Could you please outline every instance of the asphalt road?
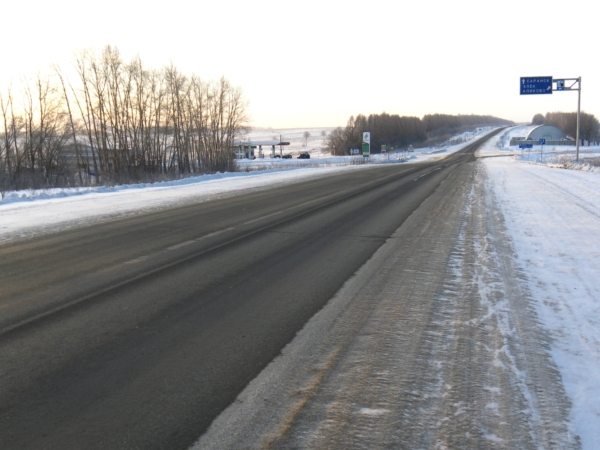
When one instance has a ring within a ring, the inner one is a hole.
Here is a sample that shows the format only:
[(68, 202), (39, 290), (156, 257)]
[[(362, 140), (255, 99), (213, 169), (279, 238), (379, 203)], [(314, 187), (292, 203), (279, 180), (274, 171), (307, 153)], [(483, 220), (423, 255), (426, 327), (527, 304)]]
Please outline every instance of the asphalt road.
[(538, 301), (529, 291), (531, 280), (506, 225), (495, 191), (494, 181), (488, 177), (487, 164), (478, 161), (457, 165), (444, 181), (324, 306), (282, 351), (213, 422), (191, 450), (292, 449), (581, 449), (580, 439), (572, 430), (572, 409), (550, 346), (552, 341), (536, 313)]
[(385, 165), (239, 196), (140, 215), (0, 246), (0, 448), (20, 449), (109, 448), (186, 448), (194, 442), (212, 421), (273, 358), (420, 205), (461, 165), (472, 161), (477, 143), (439, 162), (418, 165), (400, 164)]

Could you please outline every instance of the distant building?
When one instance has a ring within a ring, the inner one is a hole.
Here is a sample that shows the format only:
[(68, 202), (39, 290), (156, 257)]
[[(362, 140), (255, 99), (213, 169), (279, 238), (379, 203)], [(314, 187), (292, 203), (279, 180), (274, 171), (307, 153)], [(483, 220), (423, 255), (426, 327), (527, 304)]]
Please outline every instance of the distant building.
[(533, 140), (546, 139), (546, 141), (553, 140), (557, 140), (566, 139), (566, 135), (563, 131), (558, 128), (554, 126), (548, 125), (541, 125), (532, 130), (529, 134), (526, 139), (529, 140)]
[[(280, 140), (278, 141), (236, 141), (234, 144), (234, 151), (237, 159), (254, 159), (258, 156), (258, 158), (264, 158), (263, 147), (270, 148), (270, 158), (283, 157), (283, 146), (288, 146), (291, 142), (283, 142)], [(279, 146), (279, 155), (277, 155), (276, 146)], [(257, 148), (258, 148), (258, 155), (254, 155)]]
[(526, 144), (538, 145), (540, 139), (545, 139), (545, 145), (575, 145), (575, 141), (571, 139), (568, 139), (565, 133), (557, 127), (549, 125), (541, 125), (532, 130), (527, 137), (515, 137), (511, 139), (510, 144), (511, 146), (515, 145)]

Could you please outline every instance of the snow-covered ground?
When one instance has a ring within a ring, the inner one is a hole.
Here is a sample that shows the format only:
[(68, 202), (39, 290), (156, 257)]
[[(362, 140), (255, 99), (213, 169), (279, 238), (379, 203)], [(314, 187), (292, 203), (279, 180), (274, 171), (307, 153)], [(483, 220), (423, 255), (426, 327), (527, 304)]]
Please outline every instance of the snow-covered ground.
[[(328, 127), (323, 128), (302, 128), (280, 129), (268, 129), (264, 128), (254, 129), (244, 136), (243, 140), (260, 141), (280, 141), (291, 143), (283, 148), (283, 153), (290, 153), (295, 156), (304, 151), (308, 151), (312, 157), (320, 157), (329, 156), (323, 151), (326, 138), (334, 128)], [(305, 139), (305, 133), (309, 136)]]
[[(292, 159), (270, 158), (270, 148), (263, 150), (263, 158), (257, 158), (253, 160), (241, 159), (236, 162), (242, 170), (253, 171), (269, 169), (306, 167), (328, 167), (346, 165), (364, 164), (362, 155), (332, 156), (325, 151), (326, 140), (332, 128), (312, 128), (310, 129), (294, 129), (274, 130), (261, 129), (250, 132), (244, 139), (257, 141), (280, 140), (291, 143), (282, 150), (284, 154), (288, 153), (292, 155)], [(406, 161), (417, 162), (443, 156), (456, 151), (464, 147), (466, 143), (470, 142), (493, 129), (492, 127), (484, 127), (471, 131), (467, 131), (452, 137), (451, 142), (443, 142), (433, 147), (418, 148), (412, 152), (398, 150), (383, 154), (373, 153), (370, 158), (369, 163), (396, 163), (400, 161)], [(306, 151), (311, 155), (311, 159), (296, 159), (299, 153)], [(305, 140), (304, 133), (308, 133), (309, 137)]]
[[(246, 162), (254, 166), (250, 172), (235, 172), (200, 176), (176, 181), (147, 184), (126, 185), (110, 187), (98, 187), (17, 191), (7, 192), (0, 201), (0, 242), (108, 219), (126, 216), (146, 211), (244, 193), (251, 190), (276, 188), (283, 183), (293, 183), (317, 177), (327, 176), (340, 171), (367, 169), (375, 164), (390, 163), (401, 163), (402, 154), (373, 155), (365, 165), (362, 157), (329, 157), (322, 152), (322, 144), (325, 137), (319, 132), (327, 129), (309, 129), (313, 140), (314, 157), (309, 160), (285, 160), (268, 158)], [(460, 136), (466, 142), (443, 149), (420, 149), (409, 155), (411, 162), (431, 160), (459, 150), (490, 130), (481, 128), (477, 133), (464, 133)], [(252, 139), (271, 139), (279, 131), (285, 133), (284, 137), (300, 149), (303, 130), (267, 130), (265, 135), (251, 135)]]
[[(519, 149), (502, 147), (498, 142), (502, 135), (490, 140), (479, 152), (480, 156), (492, 156), (507, 152), (517, 153), (517, 158), (484, 157), (489, 186), (496, 195), (516, 250), (519, 263), (529, 278), (529, 288), (534, 299), (540, 322), (550, 332), (552, 355), (560, 371), (565, 389), (573, 404), (571, 416), (573, 429), (580, 436), (585, 449), (600, 449), (600, 279), (600, 243), (598, 239), (600, 228), (600, 173), (592, 173), (588, 170), (565, 170), (548, 161), (540, 162), (539, 150), (522, 155)], [(579, 154), (584, 157), (598, 153), (599, 148), (582, 147)], [(554, 148), (551, 152), (573, 156), (573, 148)], [(525, 135), (523, 129), (511, 129), (509, 135)]]
[[(600, 272), (600, 246), (595, 240), (600, 223), (600, 174), (582, 170), (565, 170), (521, 157), (517, 149), (502, 145), (512, 134), (523, 135), (523, 129), (515, 128), (493, 138), (477, 153), (481, 157), (474, 171), (472, 188), (462, 204), (451, 205), (448, 211), (436, 211), (440, 220), (425, 227), (412, 216), (374, 255), (272, 363), (213, 424), (210, 430), (199, 440), (195, 448), (269, 447), (320, 448), (324, 446), (363, 448), (395, 446), (400, 442), (420, 448), (569, 448), (600, 449), (600, 283), (594, 275)], [(425, 238), (419, 253), (430, 251), (426, 266), (420, 266), (410, 243)], [(441, 296), (434, 286), (445, 270), (448, 274)], [(475, 340), (470, 354), (460, 354), (461, 344)], [(418, 308), (432, 300), (429, 317)], [(451, 253), (450, 264), (436, 256)], [(441, 223), (447, 224), (429, 234), (425, 231)], [(453, 227), (461, 229), (458, 240), (452, 231)], [(452, 446), (463, 439), (468, 446)], [(412, 344), (420, 351), (411, 357)], [(468, 441), (481, 434), (483, 441)]]
[[(516, 127), (491, 139), (478, 153), (483, 164), (487, 187), (494, 195), (504, 217), (509, 236), (512, 241), (516, 260), (525, 274), (540, 324), (551, 336), (551, 354), (559, 370), (566, 392), (572, 403), (569, 428), (580, 437), (584, 449), (600, 449), (600, 270), (600, 174), (588, 166), (573, 167), (587, 170), (568, 170), (556, 158), (573, 156), (574, 148), (544, 148), (544, 154), (540, 160), (539, 148), (524, 152), (507, 145), (512, 135), (526, 135), (528, 127)], [(165, 207), (239, 194), (252, 189), (272, 189), (283, 183), (291, 183), (348, 170), (368, 170), (373, 164), (351, 165), (345, 157), (328, 162), (314, 154), (311, 160), (312, 167), (293, 168), (286, 166), (266, 170), (205, 176), (175, 182), (108, 188), (62, 189), (39, 192), (9, 192), (0, 203), (0, 242)], [(439, 158), (468, 144), (464, 143), (439, 153), (432, 149), (416, 152), (413, 161)], [(581, 158), (600, 154), (600, 148), (582, 147)], [(372, 158), (373, 162), (387, 162), (388, 155)], [(268, 130), (263, 138), (273, 138), (273, 132)], [(317, 131), (315, 140), (324, 138)]]

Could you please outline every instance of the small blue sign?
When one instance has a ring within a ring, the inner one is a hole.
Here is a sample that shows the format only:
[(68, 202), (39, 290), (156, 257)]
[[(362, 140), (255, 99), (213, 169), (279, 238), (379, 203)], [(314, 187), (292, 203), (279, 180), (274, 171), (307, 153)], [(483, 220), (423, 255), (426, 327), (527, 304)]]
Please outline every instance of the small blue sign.
[(556, 89), (559, 91), (564, 91), (565, 89), (565, 81), (564, 79), (562, 80), (556, 80)]
[(545, 145), (546, 143), (546, 139), (540, 138), (539, 141), (539, 145)]
[(519, 148), (524, 149), (533, 148), (533, 145), (531, 144), (519, 144)]
[(550, 75), (546, 77), (520, 77), (520, 95), (531, 95), (548, 94), (552, 94), (553, 88), (552, 90), (553, 79)]

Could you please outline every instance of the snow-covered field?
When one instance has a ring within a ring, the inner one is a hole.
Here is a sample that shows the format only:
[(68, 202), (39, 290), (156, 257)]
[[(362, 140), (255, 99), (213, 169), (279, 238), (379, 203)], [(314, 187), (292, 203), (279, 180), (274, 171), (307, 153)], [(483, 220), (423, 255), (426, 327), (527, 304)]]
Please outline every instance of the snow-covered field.
[[(307, 151), (314, 157), (321, 157), (328, 156), (323, 150), (326, 138), (334, 128), (329, 127), (323, 128), (304, 128), (282, 129), (254, 129), (244, 136), (243, 140), (260, 141), (280, 141), (291, 143), (283, 148), (283, 153), (290, 153), (296, 157), (300, 152)], [(305, 133), (308, 133), (308, 138), (304, 138)]]
[[(311, 128), (309, 129), (255, 130), (248, 134), (244, 139), (256, 141), (277, 140), (287, 141), (291, 144), (283, 148), (283, 153), (290, 153), (294, 157), (290, 159), (270, 158), (270, 149), (263, 149), (264, 158), (257, 158), (253, 160), (243, 159), (237, 161), (241, 169), (250, 171), (280, 168), (315, 167), (327, 167), (343, 165), (361, 164), (364, 162), (362, 156), (332, 156), (325, 151), (326, 140), (332, 128)], [(458, 143), (452, 145), (448, 142), (444, 142), (434, 147), (419, 148), (412, 152), (398, 150), (384, 154), (371, 154), (370, 163), (393, 163), (405, 160), (416, 162), (431, 159), (436, 156), (446, 155), (464, 147), (466, 143), (490, 131), (492, 127), (485, 127), (472, 131), (468, 131), (455, 136), (451, 140)], [(306, 151), (311, 155), (311, 159), (296, 159), (299, 153)], [(308, 139), (304, 140), (304, 133), (309, 133)]]
[[(313, 157), (309, 160), (285, 160), (268, 158), (245, 162), (254, 166), (250, 172), (235, 172), (201, 176), (175, 181), (150, 184), (124, 185), (120, 186), (16, 191), (7, 192), (0, 201), (0, 242), (107, 219), (122, 217), (146, 211), (244, 193), (250, 190), (275, 188), (283, 183), (293, 183), (342, 171), (367, 169), (375, 164), (390, 163), (401, 163), (402, 154), (373, 155), (368, 164), (363, 164), (363, 157), (329, 157), (322, 152), (322, 145), (325, 138), (320, 132), (326, 129), (308, 129), (314, 138), (312, 142)], [(425, 148), (410, 154), (410, 162), (416, 162), (439, 158), (458, 150), (490, 130), (482, 129), (475, 133), (465, 133), (461, 136), (465, 142), (441, 150)], [(303, 130), (280, 130), (292, 145), (301, 149)], [(278, 130), (269, 130), (266, 135), (257, 134), (249, 137), (252, 139), (271, 139)], [(356, 159), (360, 164), (353, 164)]]
[[(507, 145), (512, 135), (525, 136), (528, 130), (519, 126), (491, 139), (478, 153), (483, 163), (486, 186), (494, 195), (504, 217), (509, 236), (512, 241), (516, 260), (525, 274), (540, 324), (551, 336), (551, 354), (558, 368), (567, 394), (572, 403), (569, 428), (581, 438), (583, 449), (600, 449), (600, 285), (600, 242), (597, 235), (600, 230), (600, 174), (588, 166), (573, 167), (586, 170), (570, 170), (557, 163), (559, 155), (573, 155), (574, 148), (545, 148), (541, 159), (537, 148), (528, 153)], [(308, 145), (312, 167), (293, 168), (289, 165), (256, 171), (212, 175), (165, 183), (107, 188), (59, 189), (40, 192), (9, 192), (0, 203), (0, 242), (160, 208), (240, 194), (249, 190), (270, 189), (284, 183), (290, 183), (349, 170), (367, 170), (375, 164), (388, 162), (388, 155), (372, 157), (373, 164), (351, 165), (346, 158), (317, 158), (323, 135), (317, 129), (309, 131), (314, 138)], [(436, 154), (434, 148), (414, 153), (413, 162), (441, 157), (468, 144), (464, 143)], [(582, 147), (581, 158), (600, 154), (600, 148)], [(253, 139), (273, 139), (275, 130), (266, 130), (263, 136), (252, 136)], [(390, 161), (398, 164), (397, 155), (389, 155)], [(290, 132), (282, 138), (292, 141)], [(300, 139), (305, 130), (298, 130)], [(479, 136), (468, 136), (472, 140)]]
[[(581, 436), (583, 447), (590, 450), (600, 448), (600, 279), (600, 242), (597, 237), (600, 230), (600, 173), (591, 173), (587, 170), (565, 170), (552, 165), (551, 161), (542, 163), (526, 153), (522, 156), (516, 148), (517, 158), (484, 158), (489, 187), (496, 195), (516, 250), (519, 263), (529, 278), (529, 288), (534, 299), (540, 322), (550, 332), (552, 355), (561, 373), (565, 389), (573, 404), (571, 416), (574, 431)], [(481, 156), (493, 156), (512, 149), (498, 148), (498, 137), (489, 141), (479, 152)], [(595, 155), (600, 149), (583, 147), (579, 150), (582, 156)], [(552, 151), (573, 155), (573, 148)], [(522, 130), (510, 130), (511, 135), (524, 135)]]

